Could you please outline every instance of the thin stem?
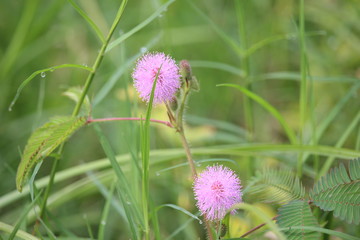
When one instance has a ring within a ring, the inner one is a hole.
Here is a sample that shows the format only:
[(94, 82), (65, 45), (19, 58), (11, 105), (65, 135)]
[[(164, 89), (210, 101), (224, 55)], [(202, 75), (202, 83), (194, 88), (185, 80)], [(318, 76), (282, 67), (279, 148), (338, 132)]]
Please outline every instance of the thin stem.
[[(72, 116), (78, 115), (86, 95), (90, 87), (96, 72), (102, 61), (105, 51), (114, 32), (114, 31), (118, 24), (127, 3), (127, 0), (123, 0), (121, 6), (120, 6), (115, 19), (106, 39), (101, 48), (93, 66), (92, 70), (89, 74), (86, 81), (83, 92), (78, 101), (73, 111)], [(54, 180), (57, 169), (59, 163), (60, 157), (63, 151), (64, 143), (59, 147), (58, 154), (60, 156), (55, 158), (50, 175), (49, 183), (45, 191), (43, 202), (41, 206), (40, 214), (40, 218), (43, 218), (45, 211), (47, 202)], [(35, 229), (37, 225), (36, 223)]]
[[(193, 179), (195, 180), (197, 176), (197, 173), (194, 161), (192, 157), (192, 156), (189, 144), (186, 137), (183, 125), (184, 123), (183, 119), (184, 109), (186, 104), (187, 98), (190, 92), (190, 86), (186, 85), (183, 93), (182, 94), (182, 98), (176, 116), (176, 120), (175, 118), (168, 103), (166, 105), (168, 113), (170, 120), (173, 119), (175, 122), (177, 132), (179, 132), (182, 144), (186, 154), (187, 158), (192, 174)], [(209, 240), (214, 240), (211, 228), (210, 222), (204, 216), (204, 220), (206, 228), (207, 233)]]
[[(262, 223), (264, 224), (261, 224), (253, 228), (244, 234), (239, 237), (242, 238), (243, 238), (249, 235), (255, 231), (266, 225), (266, 223)], [(270, 220), (277, 220), (275, 219), (279, 216), (278, 215), (274, 217)]]
[[(304, 0), (300, 0), (299, 15), (299, 23), (300, 27), (299, 31), (300, 39), (301, 63), (300, 67), (301, 69), (301, 75), (300, 98), (300, 128), (299, 135), (300, 141), (299, 141), (302, 146), (303, 142), (303, 134), (305, 125), (306, 117), (306, 113), (308, 98), (308, 94), (307, 90), (308, 86), (306, 69), (306, 60), (305, 37), (304, 14)], [(297, 174), (300, 179), (302, 175), (302, 161), (303, 155), (301, 152), (298, 157), (297, 170)]]
[[(114, 117), (115, 118), (109, 118), (93, 119), (89, 119), (88, 118), (87, 123), (99, 122), (116, 121), (143, 121), (147, 120), (144, 118), (128, 117), (122, 118), (118, 118)], [(159, 120), (155, 119), (150, 119), (150, 122), (153, 122), (163, 124), (171, 128), (175, 128), (174, 127), (170, 122), (166, 121)]]
[[(248, 49), (247, 34), (245, 22), (245, 12), (244, 10), (246, 2), (245, 0), (241, 1), (235, 1), (236, 15), (237, 15), (239, 30), (239, 37), (241, 44), (241, 48), (245, 53)], [(244, 96), (243, 101), (245, 120), (245, 125), (247, 129), (247, 134), (246, 138), (248, 142), (253, 142), (254, 127), (253, 108), (251, 100), (248, 96)], [(244, 74), (243, 78), (245, 79), (245, 86), (247, 90), (252, 91), (252, 79), (253, 78), (249, 77), (250, 73), (250, 64), (249, 55), (239, 55), (241, 61), (242, 69)], [(253, 175), (255, 171), (255, 159), (252, 157), (248, 157), (248, 164), (249, 170), (251, 175)]]
[(194, 161), (192, 158), (192, 157), (189, 145), (184, 133), (184, 131), (181, 131), (180, 134), (181, 139), (183, 147), (186, 153), (187, 158), (189, 165), (190, 166), (193, 178), (194, 180), (197, 176), (197, 174), (195, 166)]
[(121, 5), (118, 11), (115, 19), (109, 32), (107, 37), (100, 50), (98, 55), (92, 68), (93, 70), (94, 71), (90, 72), (87, 78), (82, 94), (79, 99), (75, 108), (72, 115), (75, 116), (79, 113), (81, 107), (85, 97), (90, 87), (96, 72), (101, 63), (104, 56), (105, 51), (114, 32), (119, 22), (124, 10), (128, 0), (123, 0)]

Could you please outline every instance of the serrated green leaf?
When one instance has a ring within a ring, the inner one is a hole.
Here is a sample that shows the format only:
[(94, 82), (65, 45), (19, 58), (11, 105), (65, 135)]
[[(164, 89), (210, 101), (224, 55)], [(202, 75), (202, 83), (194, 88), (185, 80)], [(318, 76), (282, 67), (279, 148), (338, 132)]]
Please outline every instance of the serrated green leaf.
[(350, 223), (360, 224), (360, 159), (350, 161), (349, 174), (343, 164), (336, 168), (334, 168), (327, 174), (320, 179), (315, 185), (313, 189), (310, 193), (310, 198), (315, 205), (326, 211), (334, 211), (334, 216), (335, 216)]
[(283, 231), (287, 237), (288, 240), (316, 240), (320, 239), (320, 233), (303, 229), (291, 229), (292, 226), (318, 226), (317, 222), (311, 211), (309, 204), (305, 201), (301, 200), (294, 200), (283, 206), (279, 209), (279, 215), (277, 219), (278, 225), (282, 228), (288, 228)]
[(252, 186), (249, 190), (252, 194), (257, 194), (265, 201), (269, 202), (286, 203), (292, 200), (299, 199), (303, 199), (305, 196), (305, 189), (300, 181), (292, 171), (286, 170), (268, 170), (261, 173), (259, 171), (256, 177), (253, 178), (251, 182)]
[(22, 187), (27, 177), (35, 164), (51, 154), (59, 145), (65, 141), (78, 129), (86, 124), (87, 119), (84, 117), (78, 117), (62, 116), (60, 117), (55, 117), (45, 124), (37, 129), (33, 133), (29, 139), (22, 156), (22, 158), (17, 170), (16, 183), (18, 191), (22, 192)]
[[(82, 88), (78, 87), (72, 87), (62, 94), (68, 97), (76, 103), (78, 103), (79, 99), (81, 98), (82, 92)], [(90, 116), (91, 114), (91, 105), (88, 97), (87, 95), (84, 99), (79, 115), (82, 116)]]

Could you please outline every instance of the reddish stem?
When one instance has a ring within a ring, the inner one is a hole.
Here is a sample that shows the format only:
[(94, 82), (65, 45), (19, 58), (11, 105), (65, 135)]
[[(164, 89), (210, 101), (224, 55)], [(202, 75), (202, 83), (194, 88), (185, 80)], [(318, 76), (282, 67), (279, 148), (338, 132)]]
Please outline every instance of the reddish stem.
[[(145, 121), (145, 118), (125, 117), (127, 118), (110, 118), (92, 119), (90, 117), (87, 121), (87, 123), (98, 122), (115, 121), (138, 121), (142, 120)], [(159, 120), (154, 119), (150, 119), (151, 123), (152, 122), (163, 124), (171, 128), (175, 128), (173, 126), (170, 122)]]
[[(243, 238), (247, 236), (257, 230), (266, 225), (266, 223), (262, 223), (264, 224), (261, 224), (255, 227), (247, 232), (241, 236), (239, 237), (242, 238)], [(272, 220), (276, 220), (276, 219), (279, 215), (276, 216), (271, 219)]]

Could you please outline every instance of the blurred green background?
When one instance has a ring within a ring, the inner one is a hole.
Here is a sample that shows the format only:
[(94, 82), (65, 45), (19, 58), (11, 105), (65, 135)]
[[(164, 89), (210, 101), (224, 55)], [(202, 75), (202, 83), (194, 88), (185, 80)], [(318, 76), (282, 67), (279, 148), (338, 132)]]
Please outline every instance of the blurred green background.
[[(89, 96), (93, 104), (93, 118), (144, 116), (146, 105), (140, 102), (132, 85), (131, 74), (136, 58), (146, 51), (162, 51), (172, 56), (178, 61), (187, 58), (193, 66), (193, 73), (200, 82), (201, 90), (193, 94), (188, 104), (187, 115), (188, 124), (187, 133), (193, 147), (246, 143), (243, 102), (243, 95), (234, 89), (215, 86), (221, 83), (246, 84), (243, 75), (243, 60), (221, 36), (220, 31), (243, 47), (239, 39), (239, 25), (233, 0), (177, 0), (150, 23), (107, 53), (90, 89)], [(35, 0), (0, 1), (0, 197), (15, 190), (15, 175), (22, 151), (31, 132), (54, 115), (70, 115), (75, 104), (61, 94), (72, 86), (83, 86), (87, 75), (85, 71), (67, 68), (45, 73), (44, 77), (38, 75), (24, 89), (12, 111), (7, 111), (19, 85), (36, 70), (67, 63), (92, 66), (101, 45), (89, 26), (67, 1), (55, 0), (43, 1)], [(318, 0), (305, 2), (305, 19), (308, 68), (313, 83), (311, 103), (314, 117), (307, 120), (305, 139), (310, 139), (312, 130), (311, 121), (317, 126), (352, 88), (359, 83), (360, 71), (360, 1)], [(299, 115), (300, 57), (298, 31), (298, 1), (278, 0), (242, 0), (248, 47), (255, 46), (265, 40), (269, 42), (249, 56), (249, 76), (253, 82), (252, 89), (279, 110), (293, 129), (297, 131), (299, 127)], [(98, 188), (92, 192), (86, 192), (75, 197), (70, 194), (69, 201), (64, 201), (51, 211), (59, 222), (54, 231), (59, 232), (67, 230), (83, 237), (88, 236), (86, 221), (92, 226), (96, 226), (105, 201)], [(151, 167), (151, 194), (156, 204), (170, 203), (177, 204), (192, 212), (196, 212), (193, 202), (188, 170), (184, 167), (165, 171), (158, 176), (155, 172), (185, 161), (183, 157)], [(66, 169), (106, 157), (92, 128), (85, 127), (75, 134), (66, 145), (60, 169)], [(139, 148), (138, 123), (115, 122), (101, 124), (117, 154), (126, 154)], [(131, 30), (154, 13), (166, 1), (154, 0), (129, 0), (123, 16), (113, 38), (117, 38)], [(357, 88), (322, 136), (318, 144), (334, 146), (360, 108), (359, 93)], [(254, 142), (277, 143), (286, 143), (287, 139), (280, 125), (262, 108), (254, 103)], [(121, 1), (78, 0), (77, 4), (91, 17), (105, 35), (108, 31)], [(176, 133), (162, 126), (152, 125), (151, 149), (167, 149), (181, 146)], [(180, 225), (187, 221), (186, 216), (171, 209), (160, 210), (159, 218), (163, 235), (168, 236)], [(13, 223), (27, 200), (25, 198), (0, 208), (0, 221)], [(107, 235), (108, 239), (124, 239), (128, 234), (118, 214), (113, 211)], [(234, 167), (245, 185), (251, 176), (246, 161), (238, 157), (231, 157), (240, 164)], [(359, 125), (349, 136), (342, 146), (352, 149), (359, 147), (360, 130)], [(174, 237), (178, 239), (191, 239), (202, 227), (194, 223)], [(241, 231), (256, 224), (256, 219), (239, 216), (237, 226)], [(165, 110), (161, 105), (154, 109), (153, 118), (166, 120)], [(89, 177), (90, 173), (55, 185), (54, 192), (79, 179)], [(43, 165), (37, 178), (48, 175), (51, 167), (51, 157)], [(262, 162), (255, 167), (279, 165), (279, 161), (274, 157)], [(275, 214), (273, 205), (261, 205), (270, 215)], [(354, 227), (339, 224), (340, 229), (351, 232)], [(204, 15), (195, 9), (194, 4)]]

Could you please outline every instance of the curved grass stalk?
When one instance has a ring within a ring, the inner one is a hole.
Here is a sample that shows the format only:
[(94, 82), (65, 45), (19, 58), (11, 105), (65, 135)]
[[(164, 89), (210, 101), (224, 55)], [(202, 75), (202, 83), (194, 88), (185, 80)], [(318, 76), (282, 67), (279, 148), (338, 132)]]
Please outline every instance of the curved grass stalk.
[[(334, 156), (349, 160), (360, 157), (360, 151), (353, 150), (328, 146), (308, 146), (261, 144), (244, 144), (242, 145), (230, 145), (201, 148), (192, 148), (192, 154), (196, 156), (222, 155), (241, 156), (272, 156), (273, 153), (297, 153), (301, 151), (306, 153), (317, 154), (323, 156)], [(76, 166), (70, 168), (57, 173), (53, 183), (58, 183), (76, 176), (81, 175), (89, 171), (99, 170), (109, 168), (111, 165), (108, 159), (106, 158)], [(180, 158), (185, 156), (183, 148), (152, 150), (150, 153), (150, 157), (152, 158), (151, 165), (155, 165), (163, 163), (170, 160)], [(29, 186), (24, 186), (23, 191), (20, 193), (15, 190), (8, 193), (0, 197), (0, 208), (2, 208), (29, 194)], [(35, 185), (40, 189), (46, 187), (49, 181), (50, 176), (47, 176), (35, 181)], [(116, 156), (116, 159), (119, 164), (127, 164), (131, 158), (131, 154), (125, 154), (123, 155)]]
[[(351, 133), (354, 132), (355, 128), (359, 125), (360, 117), (360, 111), (359, 111), (353, 120), (348, 126), (345, 131), (341, 136), (335, 145), (335, 147), (341, 147), (345, 142)], [(329, 170), (331, 166), (335, 159), (335, 157), (331, 156), (327, 158), (319, 173), (319, 177), (324, 176)]]
[(17, 25), (15, 32), (12, 37), (0, 63), (0, 78), (2, 79), (6, 77), (13, 65), (16, 60), (23, 45), (27, 35), (29, 31), (32, 32), (30, 27), (36, 12), (38, 5), (40, 1), (36, 0), (37, 1), (28, 1), (24, 6), (23, 13), (22, 11), (21, 17)]
[(240, 56), (243, 56), (245, 52), (241, 47), (240, 49), (238, 42), (237, 42), (230, 37), (222, 30), (205, 14), (190, 0), (187, 0), (188, 4), (197, 12), (199, 16), (201, 16), (226, 43)]
[[(16, 234), (17, 237), (22, 239), (25, 240), (40, 240), (40, 239), (24, 231), (20, 230), (18, 230)], [(5, 223), (1, 222), (0, 223), (0, 230), (6, 232), (10, 234), (13, 231), (14, 227)]]
[[(300, 121), (299, 140), (300, 144), (303, 144), (303, 134), (307, 117), (307, 113), (308, 95), (309, 97), (308, 90), (308, 83), (307, 68), (306, 50), (305, 39), (304, 6), (304, 0), (300, 0), (299, 15), (299, 38), (301, 55), (300, 64), (301, 77), (300, 88), (300, 98), (299, 102), (300, 114)], [(298, 177), (301, 179), (303, 166), (302, 159), (303, 157), (301, 152), (298, 157), (297, 172)]]
[(174, 2), (176, 0), (170, 0), (164, 4), (157, 9), (154, 13), (142, 22), (133, 28), (128, 32), (122, 35), (109, 44), (110, 45), (106, 48), (105, 53), (109, 52), (109, 51), (120, 44), (128, 38), (140, 30), (145, 27), (149, 24), (165, 11), (166, 11), (168, 6)]
[(191, 66), (196, 68), (197, 67), (204, 68), (208, 68), (220, 70), (231, 73), (238, 76), (243, 77), (244, 77), (245, 74), (243, 70), (241, 70), (234, 66), (232, 66), (228, 64), (220, 62), (206, 61), (196, 60), (198, 61), (190, 61)]
[[(296, 38), (298, 35), (298, 33), (291, 33), (287, 34), (284, 34), (272, 36), (268, 38), (262, 40), (254, 44), (245, 51), (244, 56), (248, 56), (253, 54), (253, 53), (266, 46), (272, 43), (282, 40), (290, 40)], [(307, 36), (322, 36), (326, 35), (326, 31), (310, 31), (304, 34)]]
[(293, 144), (297, 144), (298, 142), (295, 134), (291, 128), (290, 128), (281, 114), (271, 105), (265, 100), (259, 96), (245, 88), (239, 85), (231, 84), (220, 84), (216, 86), (224, 86), (231, 87), (235, 88), (239, 90), (250, 98), (257, 102), (259, 104), (269, 112), (272, 116), (276, 118), (283, 128), (291, 143)]
[[(340, 232), (323, 228), (319, 227), (301, 226), (292, 226), (291, 229), (296, 229), (312, 231), (320, 232), (328, 234), (332, 236), (335, 236), (345, 240), (359, 240), (359, 238), (357, 237), (352, 236), (345, 233)], [(288, 228), (280, 228), (280, 230), (288, 230)]]
[(101, 32), (99, 28), (85, 12), (72, 0), (68, 0), (68, 1), (74, 8), (87, 22), (95, 32), (97, 36), (103, 44), (105, 41), (104, 35)]
[(253, 213), (268, 225), (271, 230), (277, 235), (278, 239), (282, 240), (286, 240), (286, 238), (279, 228), (273, 221), (257, 208), (249, 204), (245, 203), (238, 203), (240, 204), (235, 204), (229, 211), (237, 209), (242, 209)]
[[(80, 111), (82, 105), (86, 95), (91, 85), (94, 78), (96, 72), (102, 61), (105, 51), (114, 32), (118, 24), (126, 6), (128, 0), (123, 0), (117, 12), (116, 16), (110, 29), (106, 39), (101, 48), (93, 66), (87, 78), (81, 95), (73, 111), (72, 116), (77, 116)], [(43, 202), (41, 206), (40, 214), (40, 218), (44, 216), (47, 201), (51, 188), (53, 184), (55, 175), (57, 171), (57, 167), (60, 159), (59, 157), (55, 158), (52, 167), (48, 185), (45, 191)], [(59, 147), (58, 154), (60, 157), (63, 149), (64, 143)]]
[[(199, 68), (205, 68), (216, 69), (236, 75), (244, 78), (244, 72), (233, 66), (225, 63), (219, 62), (196, 60), (194, 61), (190, 61), (192, 67)], [(251, 76), (254, 81), (275, 80), (282, 80), (301, 81), (301, 73), (295, 72), (272, 72), (264, 74)], [(344, 76), (327, 77), (319, 76), (312, 76), (313, 81), (324, 83), (331, 83), (335, 82), (344, 83), (357, 83), (359, 78)], [(306, 76), (309, 77), (311, 76)]]
[(202, 224), (202, 221), (195, 215), (183, 208), (177, 205), (171, 204), (165, 204), (158, 206), (155, 210), (156, 214), (161, 208), (167, 207), (172, 208), (189, 216), (194, 219), (199, 221), (200, 224)]
[(13, 99), (8, 109), (10, 112), (12, 109), (12, 108), (16, 102), (19, 97), (21, 93), (21, 92), (26, 85), (30, 83), (32, 79), (34, 79), (37, 75), (41, 74), (41, 75), (45, 73), (46, 72), (52, 72), (57, 69), (66, 68), (76, 68), (86, 70), (90, 72), (94, 71), (93, 70), (92, 68), (81, 65), (75, 64), (61, 64), (63, 65), (59, 65), (43, 69), (33, 72), (28, 78), (24, 80), (20, 86), (18, 88), (16, 94)]

